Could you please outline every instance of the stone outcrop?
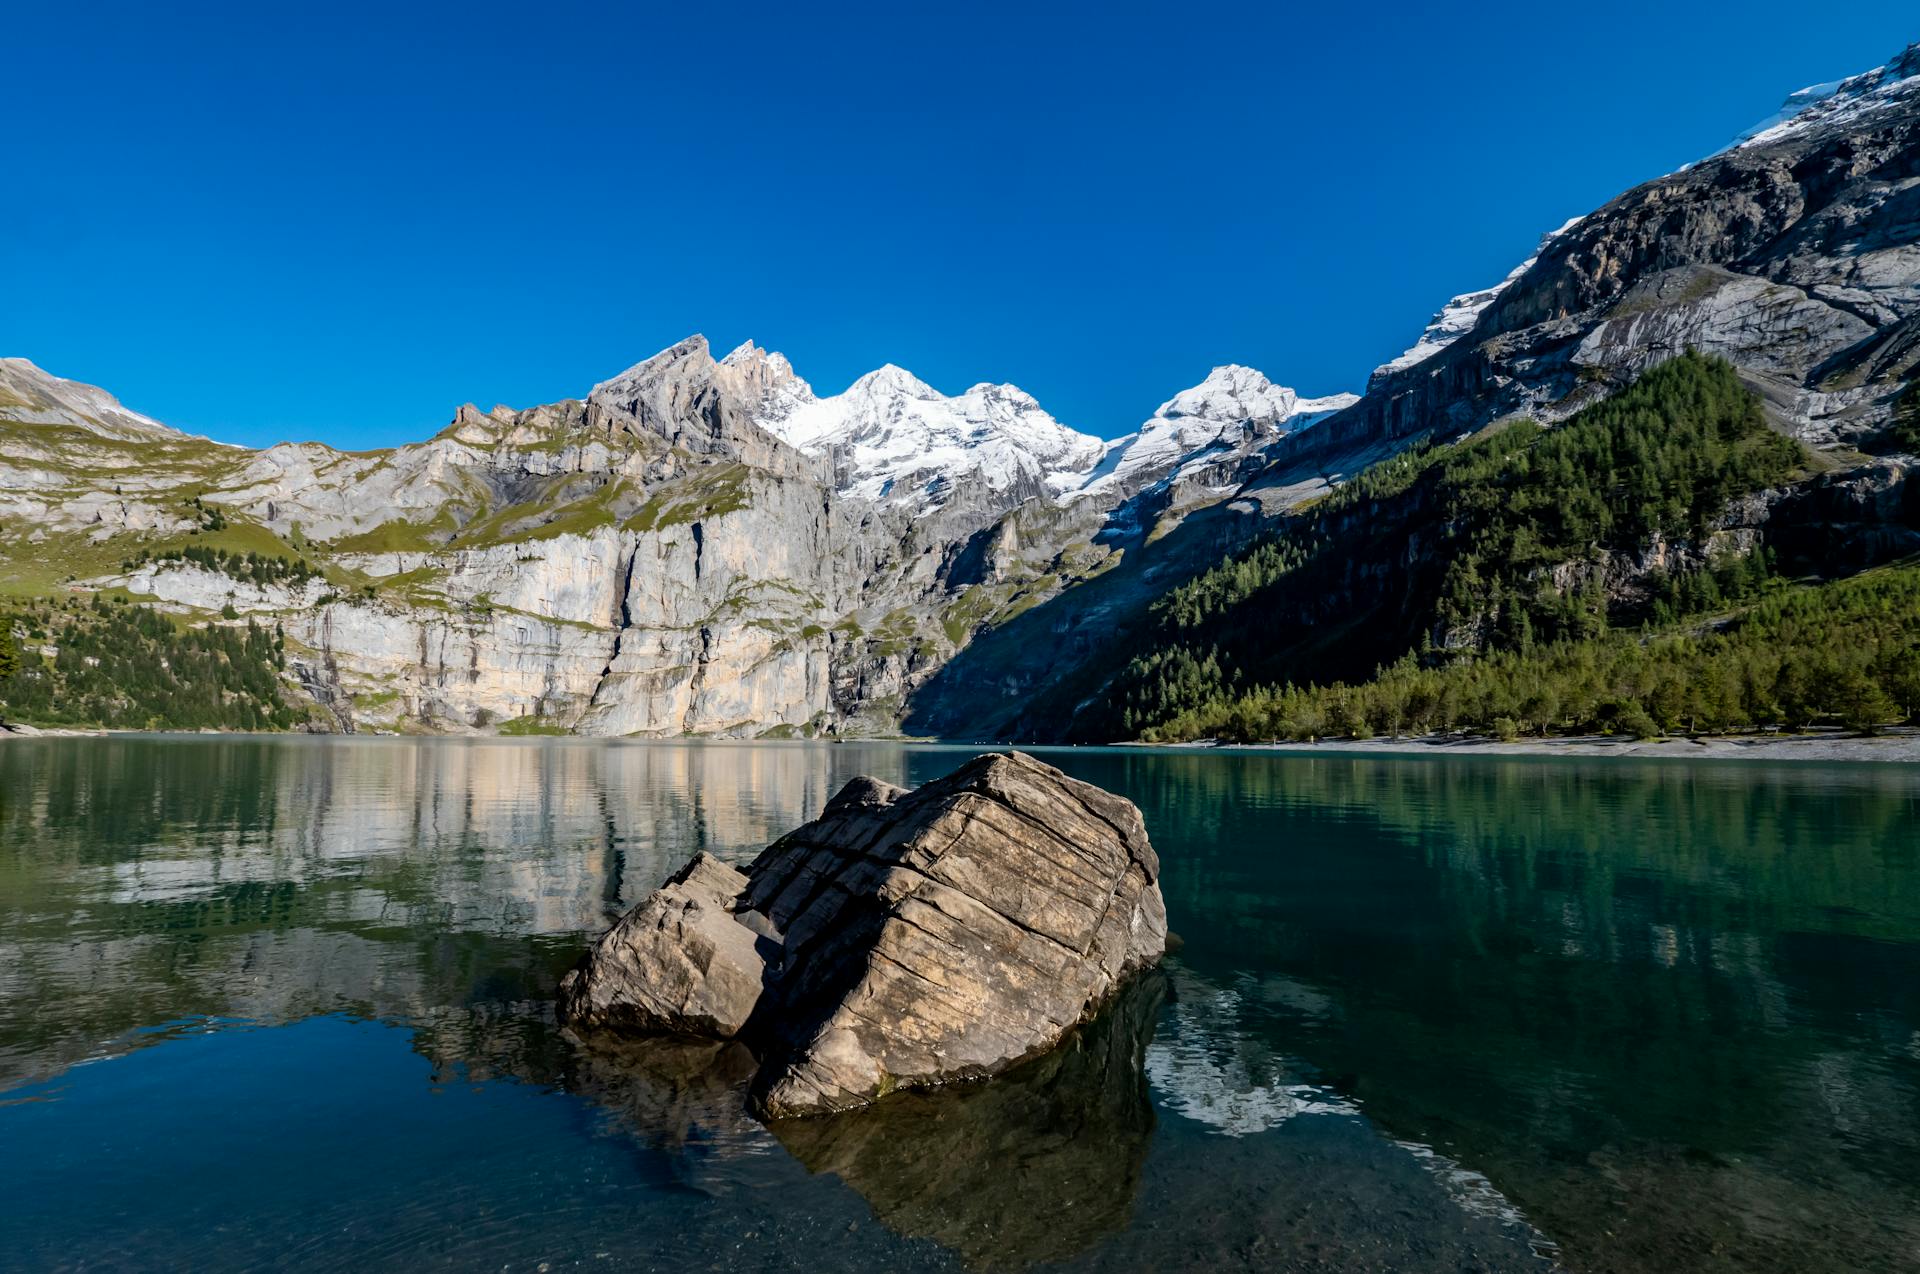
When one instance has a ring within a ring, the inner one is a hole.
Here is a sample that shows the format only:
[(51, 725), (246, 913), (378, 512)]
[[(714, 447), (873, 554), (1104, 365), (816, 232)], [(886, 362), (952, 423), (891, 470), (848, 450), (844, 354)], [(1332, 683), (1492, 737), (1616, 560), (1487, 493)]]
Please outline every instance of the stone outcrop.
[(1156, 859), (1136, 806), (1027, 756), (988, 754), (911, 793), (865, 777), (849, 783), (816, 819), (770, 845), (742, 875), (703, 855), (605, 934), (561, 984), (560, 1015), (571, 1025), (743, 1039), (761, 1060), (754, 1087), (757, 1108), (771, 1119), (853, 1108), (891, 1091), (988, 1077), (1051, 1049), (1166, 951), (1166, 923)]
[(566, 981), (562, 992), (561, 1015), (578, 1024), (646, 1032), (695, 1034), (729, 1040), (745, 1027), (760, 997), (767, 971), (767, 955), (778, 947), (735, 916), (734, 908), (748, 881), (741, 873), (703, 851), (613, 927), (601, 940), (600, 948), (618, 956), (590, 962)]

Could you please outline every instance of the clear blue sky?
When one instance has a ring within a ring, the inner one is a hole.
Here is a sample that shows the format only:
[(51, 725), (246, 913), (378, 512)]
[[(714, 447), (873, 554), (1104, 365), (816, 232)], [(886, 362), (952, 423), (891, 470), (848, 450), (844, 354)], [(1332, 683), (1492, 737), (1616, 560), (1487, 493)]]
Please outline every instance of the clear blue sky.
[(785, 351), (823, 393), (888, 360), (951, 392), (980, 380), (1013, 380), (1074, 427), (1116, 435), (1219, 362), (1246, 362), (1312, 394), (1359, 387), (1372, 365), (1400, 351), (1446, 296), (1499, 279), (1549, 227), (1723, 144), (1797, 87), (1876, 66), (1920, 33), (1912, 2), (1793, 3), (1431, 4), (782, 5), (361, 4), (93, 5), (25, 0), (7, 18), (6, 195), (0, 199), (0, 351), (109, 388), (134, 407), (196, 432), (259, 445), (291, 436), (362, 448), (427, 436), (465, 400), (523, 406), (573, 395), (689, 332), (704, 331), (722, 351), (746, 337)]

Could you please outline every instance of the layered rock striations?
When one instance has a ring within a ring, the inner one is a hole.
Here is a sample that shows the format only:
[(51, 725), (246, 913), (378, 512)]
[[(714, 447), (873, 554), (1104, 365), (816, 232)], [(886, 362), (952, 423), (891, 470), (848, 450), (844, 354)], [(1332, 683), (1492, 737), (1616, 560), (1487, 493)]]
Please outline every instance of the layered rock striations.
[(869, 779), (856, 779), (830, 801), (821, 817), (773, 843), (743, 875), (702, 855), (608, 931), (561, 984), (560, 1015), (574, 1026), (744, 1039), (761, 1059), (754, 1086), (757, 1108), (773, 1118), (857, 1107), (891, 1091), (991, 1076), (1051, 1049), (1166, 951), (1166, 920), (1154, 854), (1136, 806), (1022, 754), (980, 756), (945, 778), (909, 792)]

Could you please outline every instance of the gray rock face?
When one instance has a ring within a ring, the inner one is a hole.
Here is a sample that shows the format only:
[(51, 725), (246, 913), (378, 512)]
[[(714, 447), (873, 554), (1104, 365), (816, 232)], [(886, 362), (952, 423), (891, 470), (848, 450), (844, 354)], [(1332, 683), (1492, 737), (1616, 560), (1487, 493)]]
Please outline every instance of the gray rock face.
[(817, 819), (773, 843), (742, 877), (703, 857), (641, 904), (598, 942), (563, 985), (559, 1012), (570, 1024), (705, 1036), (741, 1035), (763, 1058), (754, 1084), (757, 1107), (769, 1118), (806, 1115), (860, 1106), (887, 1092), (987, 1077), (1049, 1050), (1166, 951), (1166, 921), (1155, 856), (1136, 806), (1017, 752), (979, 757), (947, 777), (908, 793), (868, 778), (850, 782)]
[(1857, 96), (1846, 109), (1815, 110), (1696, 164), (1633, 189), (1548, 240), (1537, 259), (1482, 311), (1474, 328), (1433, 356), (1379, 377), (1359, 404), (1275, 451), (1277, 464), (1434, 429), (1445, 436), (1518, 412), (1549, 420), (1565, 416), (1647, 367), (1692, 348), (1730, 359), (1766, 397), (1778, 418), (1815, 444), (1868, 437), (1887, 421), (1893, 401), (1920, 361), (1920, 119), (1920, 44), (1859, 81), (1875, 91)]
[(696, 454), (731, 458), (783, 476), (800, 476), (824, 481), (827, 467), (787, 446), (754, 423), (749, 411), (770, 388), (766, 376), (743, 375), (738, 365), (724, 367), (713, 358), (705, 338), (694, 335), (594, 388), (587, 400), (589, 420), (598, 419), (657, 437), (672, 447)]
[(7, 418), (25, 423), (74, 427), (112, 440), (133, 441), (179, 438), (180, 432), (124, 407), (114, 396), (94, 386), (53, 376), (23, 358), (0, 357), (0, 401), (8, 405)]

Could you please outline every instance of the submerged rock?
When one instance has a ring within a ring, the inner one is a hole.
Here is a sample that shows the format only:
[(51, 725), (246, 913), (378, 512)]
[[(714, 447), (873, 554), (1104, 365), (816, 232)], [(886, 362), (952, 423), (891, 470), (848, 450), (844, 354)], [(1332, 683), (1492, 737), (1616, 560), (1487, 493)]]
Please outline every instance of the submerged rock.
[(858, 1107), (887, 1092), (988, 1076), (1048, 1051), (1110, 999), (1129, 976), (1159, 962), (1168, 940), (1156, 859), (1136, 806), (1022, 754), (982, 756), (912, 793), (866, 777), (850, 782), (816, 819), (768, 846), (743, 876), (703, 854), (605, 934), (561, 984), (560, 1017), (572, 1025), (726, 1038), (740, 1036), (761, 1059), (754, 1088), (757, 1107), (772, 1118)]
[(905, 1236), (929, 1238), (958, 1253), (971, 1270), (1018, 1269), (1065, 1260), (1128, 1227), (1155, 1124), (1144, 1059), (1169, 988), (1163, 974), (1153, 973), (1131, 981), (1095, 1019), (1068, 1037), (1060, 1047), (990, 1083), (908, 1094), (832, 1119), (784, 1120), (771, 1125), (775, 1136), (809, 1172), (834, 1174), (866, 1199), (882, 1223)]

